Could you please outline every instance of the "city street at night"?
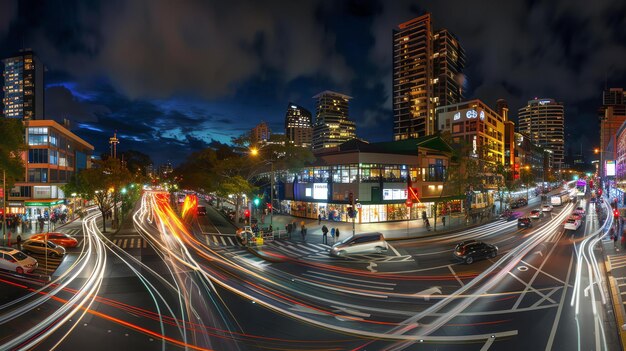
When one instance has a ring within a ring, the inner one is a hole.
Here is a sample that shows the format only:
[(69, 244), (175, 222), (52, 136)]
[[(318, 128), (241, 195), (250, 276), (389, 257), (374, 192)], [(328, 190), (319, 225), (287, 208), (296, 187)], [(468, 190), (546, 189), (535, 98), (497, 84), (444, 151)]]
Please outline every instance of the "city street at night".
[(554, 350), (559, 351), (626, 351), (626, 2), (614, 0), (581, 1), (319, 1), (118, 1), (0, 0), (0, 291), (0, 350), (125, 350), (472, 351)]

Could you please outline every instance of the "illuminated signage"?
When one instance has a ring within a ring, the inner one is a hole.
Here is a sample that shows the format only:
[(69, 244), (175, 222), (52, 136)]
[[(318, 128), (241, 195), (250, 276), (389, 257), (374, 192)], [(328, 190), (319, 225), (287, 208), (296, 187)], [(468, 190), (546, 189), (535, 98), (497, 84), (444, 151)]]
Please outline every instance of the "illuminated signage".
[(28, 206), (35, 207), (45, 207), (52, 206), (65, 203), (64, 202), (64, 200), (56, 200), (58, 201), (44, 202), (25, 202), (24, 205), (28, 207)]
[(606, 176), (615, 176), (616, 173), (615, 162), (614, 160), (608, 160), (607, 159), (605, 168), (606, 170)]
[(484, 121), (485, 115), (484, 111), (480, 111), (480, 118), (482, 121), (483, 119)]
[(476, 110), (468, 110), (466, 113), (466, 118), (471, 119), (475, 118), (479, 115), (478, 114)]
[(540, 105), (545, 105), (550, 103), (550, 100), (542, 100), (537, 103)]
[(408, 194), (407, 189), (383, 189), (383, 200), (404, 200), (408, 198)]
[(310, 188), (305, 188), (305, 196), (307, 197), (311, 197), (312, 195), (312, 189)]
[(298, 107), (294, 105), (291, 105), (292, 110), (293, 109), (296, 109)]
[(473, 137), (472, 146), (473, 144), (473, 154), (476, 158), (477, 154), (477, 138), (475, 134)]
[(328, 184), (326, 183), (314, 183), (313, 186), (313, 198), (316, 199), (323, 200), (327, 200), (328, 198)]
[(455, 121), (460, 119), (461, 117), (460, 112), (456, 112), (453, 117), (453, 118)]

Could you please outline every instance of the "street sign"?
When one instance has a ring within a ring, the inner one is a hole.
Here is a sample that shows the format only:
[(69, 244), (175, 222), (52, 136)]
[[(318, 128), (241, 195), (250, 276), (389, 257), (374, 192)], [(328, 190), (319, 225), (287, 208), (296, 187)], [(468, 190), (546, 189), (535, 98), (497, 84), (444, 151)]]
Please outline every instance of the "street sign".
[(362, 207), (361, 203), (356, 203), (356, 207), (357, 209), (361, 209)]

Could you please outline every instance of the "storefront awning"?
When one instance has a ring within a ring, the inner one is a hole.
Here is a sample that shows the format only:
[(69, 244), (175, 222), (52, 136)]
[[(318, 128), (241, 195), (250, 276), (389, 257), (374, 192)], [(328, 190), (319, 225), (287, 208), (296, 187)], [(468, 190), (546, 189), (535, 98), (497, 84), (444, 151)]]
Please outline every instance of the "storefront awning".
[(25, 207), (48, 207), (62, 204), (66, 203), (64, 199), (36, 199), (38, 200), (30, 201), (25, 201), (24, 204)]

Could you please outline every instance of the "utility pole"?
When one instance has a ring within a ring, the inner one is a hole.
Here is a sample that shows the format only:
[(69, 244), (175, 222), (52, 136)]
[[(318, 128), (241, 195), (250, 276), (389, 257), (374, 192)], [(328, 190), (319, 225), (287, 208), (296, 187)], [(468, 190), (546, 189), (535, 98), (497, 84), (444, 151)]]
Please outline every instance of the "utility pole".
[(6, 205), (6, 170), (3, 169), (3, 186), (2, 190), (3, 210), (3, 239), (6, 240), (6, 210), (7, 212)]

